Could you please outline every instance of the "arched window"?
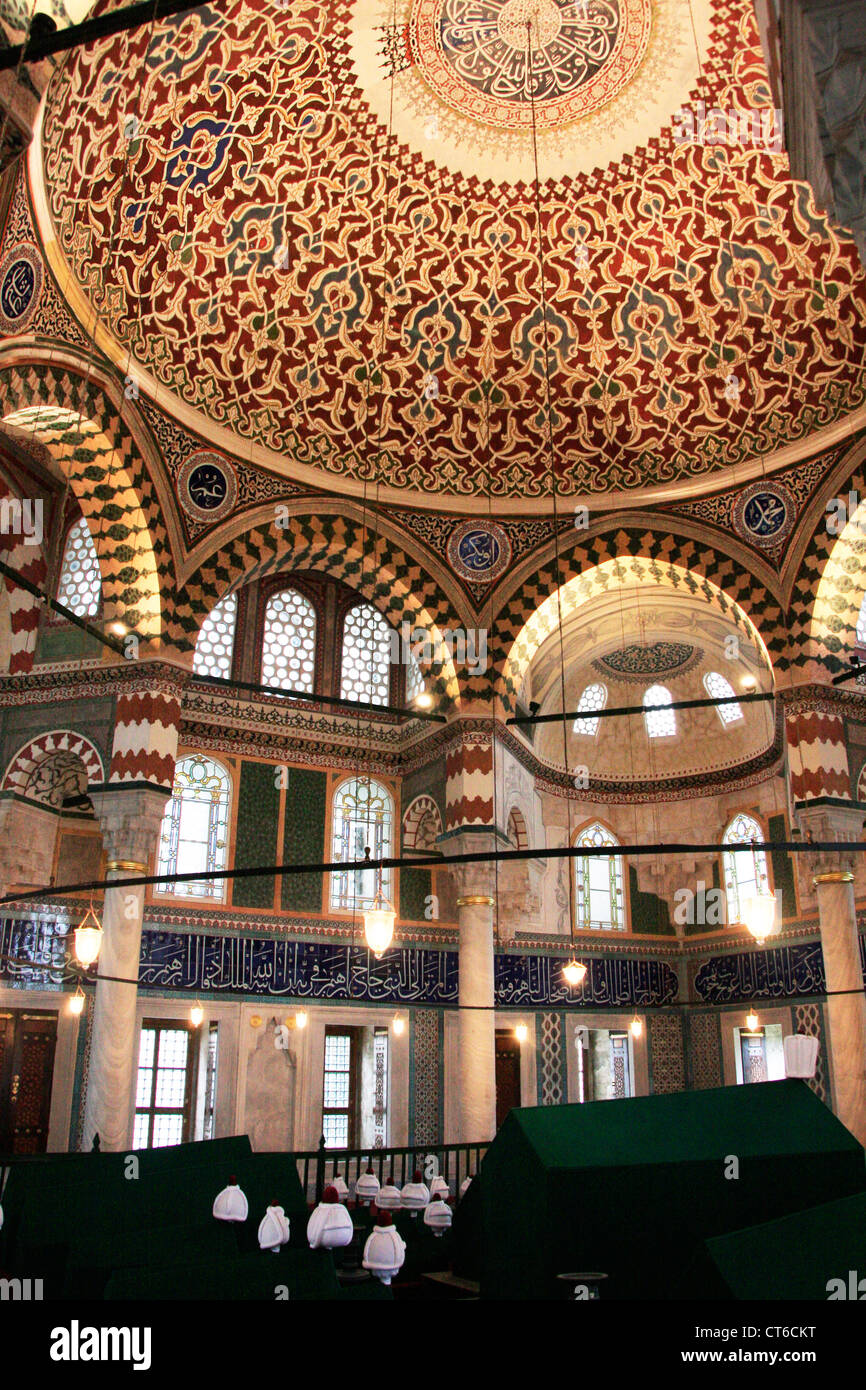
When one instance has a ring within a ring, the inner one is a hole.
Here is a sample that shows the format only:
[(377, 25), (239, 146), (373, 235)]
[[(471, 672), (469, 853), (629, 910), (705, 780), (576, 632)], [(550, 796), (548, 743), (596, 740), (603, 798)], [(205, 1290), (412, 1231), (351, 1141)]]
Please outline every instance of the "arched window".
[(312, 604), (299, 591), (289, 588), (271, 597), (266, 606), (264, 622), (261, 675), (262, 683), (280, 688), (314, 692), (316, 641), (316, 613)]
[(864, 593), (856, 625), (856, 635), (858, 643), (866, 645), (866, 593)]
[[(168, 875), (220, 870), (227, 866), (228, 828), (231, 785), (229, 773), (222, 765), (203, 755), (190, 755), (176, 764), (172, 796), (164, 815), (160, 835), (157, 874)], [(188, 881), (155, 885), (156, 893), (185, 897), (221, 901), (225, 900), (225, 880)]]
[(201, 626), (194, 653), (193, 673), (197, 675), (210, 675), (229, 679), (231, 672), (237, 610), (237, 595), (233, 593), (228, 595), (209, 612)]
[[(652, 685), (645, 693), (643, 701), (647, 734), (651, 738), (670, 736), (676, 734), (676, 719), (674, 711), (663, 707), (672, 703), (672, 696), (668, 689), (661, 685)], [(663, 706), (660, 708), (647, 708), (650, 706)]]
[[(623, 885), (623, 863), (621, 855), (585, 856), (574, 857), (576, 926), (586, 929), (603, 929), (626, 930)], [(619, 843), (611, 831), (597, 821), (579, 833), (575, 843), (579, 847), (592, 847), (615, 846)]]
[(99, 611), (102, 581), (95, 545), (86, 519), (82, 517), (71, 527), (66, 540), (57, 593), (58, 601), (80, 617), (95, 617)]
[(370, 604), (359, 604), (347, 613), (344, 624), (342, 649), (341, 698), (345, 700), (356, 700), (381, 705), (390, 704), (390, 673), (392, 646), (397, 635), (377, 609)]
[[(729, 925), (741, 921), (744, 900), (750, 896), (769, 892), (769, 881), (765, 851), (754, 849), (750, 852), (737, 852), (723, 851), (723, 866), (727, 904), (727, 920)], [(748, 844), (765, 840), (764, 831), (756, 818), (740, 812), (728, 825), (723, 836), (723, 844)]]
[[(333, 806), (332, 861), (346, 863), (364, 859), (367, 846), (372, 860), (392, 856), (394, 807), (392, 799), (386, 788), (373, 779), (358, 777), (340, 784), (335, 792)], [(377, 872), (371, 869), (331, 873), (331, 908), (341, 910), (362, 910), (371, 906), (377, 891)], [(383, 893), (390, 898), (391, 870), (385, 869), (382, 873), (381, 885)]]
[[(733, 688), (726, 678), (718, 672), (710, 671), (704, 676), (703, 683), (708, 695), (714, 699), (729, 699), (735, 695)], [(724, 726), (743, 718), (741, 705), (737, 702), (729, 704), (716, 706), (717, 713)]]
[[(577, 709), (578, 715), (588, 714), (592, 712), (601, 710), (605, 707), (607, 700), (607, 689), (603, 683), (594, 683), (585, 688), (578, 703)], [(573, 733), (580, 735), (594, 736), (597, 732), (599, 721), (598, 717), (579, 717), (574, 720)]]

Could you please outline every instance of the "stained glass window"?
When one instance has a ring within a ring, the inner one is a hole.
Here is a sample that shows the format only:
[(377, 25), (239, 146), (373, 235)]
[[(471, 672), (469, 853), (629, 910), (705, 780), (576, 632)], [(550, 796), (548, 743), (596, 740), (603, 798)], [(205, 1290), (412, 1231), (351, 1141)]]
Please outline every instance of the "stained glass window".
[(94, 542), (86, 519), (82, 517), (71, 527), (66, 540), (57, 593), (58, 601), (78, 616), (83, 618), (96, 616), (100, 605), (102, 580)]
[(653, 685), (645, 693), (643, 700), (647, 733), (650, 738), (670, 736), (676, 734), (676, 719), (674, 710), (663, 708), (646, 708), (650, 706), (663, 706), (672, 704), (672, 696), (668, 689), (661, 685)]
[(595, 736), (600, 721), (598, 717), (592, 718), (590, 712), (602, 710), (605, 706), (607, 701), (607, 689), (603, 683), (594, 683), (585, 688), (578, 703), (577, 709), (580, 716), (585, 713), (591, 717), (576, 718), (573, 727), (573, 733), (580, 735)]
[[(333, 807), (333, 836), (332, 861), (346, 863), (364, 859), (365, 848), (369, 846), (371, 860), (392, 856), (393, 802), (387, 790), (376, 781), (365, 778), (356, 778), (340, 784), (335, 793)], [(344, 910), (362, 910), (372, 905), (377, 889), (377, 872), (371, 869), (331, 873), (331, 908)], [(390, 899), (391, 869), (383, 869), (382, 874), (382, 892)]]
[[(204, 756), (194, 755), (180, 760), (176, 766), (172, 797), (166, 809), (161, 828), (157, 873), (168, 875), (212, 871), (225, 868), (227, 861), (229, 812), (231, 785), (229, 774), (220, 764)], [(202, 879), (178, 883), (169, 882), (155, 885), (155, 893), (184, 897), (225, 901), (225, 880)]]
[[(711, 671), (704, 676), (703, 683), (708, 695), (712, 698), (716, 699), (733, 697), (735, 693), (732, 686), (724, 676), (717, 672)], [(743, 718), (741, 705), (737, 702), (726, 705), (720, 705), (716, 707), (717, 712), (721, 721), (724, 726)]]
[(183, 1143), (188, 1137), (191, 1097), (191, 1071), (193, 1058), (188, 1027), (171, 1022), (163, 1023), (145, 1021), (141, 1029), (132, 1148), (154, 1148)]
[[(762, 849), (752, 849), (751, 852), (722, 852), (723, 866), (727, 904), (727, 919), (729, 926), (740, 922), (745, 898), (770, 892), (766, 856)], [(728, 825), (723, 836), (723, 844), (747, 844), (764, 841), (764, 831), (756, 818), (740, 812)]]
[(207, 615), (201, 627), (196, 645), (193, 666), (194, 674), (229, 678), (231, 673), (237, 610), (237, 595), (233, 592), (219, 602)]
[(316, 613), (312, 604), (296, 590), (288, 589), (269, 599), (265, 612), (262, 659), (262, 683), (287, 689), (295, 689), (306, 692), (314, 692), (316, 647)]
[(362, 604), (351, 609), (345, 618), (343, 636), (341, 682), (341, 698), (383, 705), (390, 703), (390, 680), (391, 650), (397, 635), (376, 608), (368, 604)]
[[(574, 856), (576, 925), (583, 929), (626, 930), (623, 885), (623, 861), (620, 855), (603, 856)], [(578, 847), (592, 847), (615, 846), (619, 843), (611, 831), (597, 821), (582, 831), (575, 842)]]

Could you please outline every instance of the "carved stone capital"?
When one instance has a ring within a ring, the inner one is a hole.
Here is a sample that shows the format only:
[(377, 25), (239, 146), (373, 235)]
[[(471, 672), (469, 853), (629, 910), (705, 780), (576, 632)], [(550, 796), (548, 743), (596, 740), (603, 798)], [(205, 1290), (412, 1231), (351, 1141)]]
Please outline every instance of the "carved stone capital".
[[(864, 816), (862, 808), (848, 804), (817, 801), (813, 804), (805, 803), (797, 806), (796, 815), (807, 843), (836, 842), (842, 845), (858, 843), (862, 839)], [(805, 875), (812, 879), (827, 874), (850, 873), (854, 871), (856, 855), (841, 848), (837, 850), (807, 850), (799, 855)]]
[(126, 786), (120, 785), (90, 792), (90, 798), (101, 827), (108, 863), (108, 873), (129, 874), (145, 873), (156, 845), (169, 793), (165, 789), (146, 786)]

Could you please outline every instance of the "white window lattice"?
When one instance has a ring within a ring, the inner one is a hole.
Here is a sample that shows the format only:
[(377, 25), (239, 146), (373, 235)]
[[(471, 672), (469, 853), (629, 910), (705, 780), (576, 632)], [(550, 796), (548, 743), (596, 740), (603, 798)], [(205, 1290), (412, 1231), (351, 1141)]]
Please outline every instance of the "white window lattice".
[(672, 697), (670, 691), (662, 685), (654, 685), (647, 690), (643, 698), (647, 734), (651, 738), (671, 736), (676, 734), (676, 719), (674, 710), (663, 708), (648, 708), (648, 706), (663, 706), (672, 704)]
[[(577, 706), (578, 715), (588, 714), (604, 709), (607, 701), (607, 689), (603, 683), (594, 683), (584, 689)], [(594, 736), (597, 732), (600, 720), (596, 717), (579, 717), (574, 720), (573, 732), (579, 735)]]
[(410, 702), (424, 689), (424, 680), (416, 658), (410, 652), (406, 667), (406, 702)]
[(172, 875), (220, 870), (226, 868), (228, 851), (228, 830), (231, 784), (228, 772), (216, 761), (200, 755), (193, 755), (179, 761), (176, 766), (172, 795), (163, 818), (160, 834), (157, 874), (169, 876), (169, 881), (155, 885), (155, 893), (190, 898), (224, 901), (226, 880), (214, 879), (191, 880), (177, 883), (170, 880)]
[(264, 626), (262, 660), (262, 684), (313, 693), (315, 676), (316, 634), (316, 614), (313, 605), (296, 590), (288, 589), (270, 598), (266, 608)]
[[(727, 919), (729, 926), (740, 921), (745, 898), (769, 893), (769, 881), (765, 851), (753, 848), (750, 852), (722, 852), (727, 908)], [(728, 825), (723, 836), (723, 844), (748, 844), (764, 841), (764, 830), (756, 819), (744, 813), (739, 813)]]
[[(703, 683), (708, 695), (715, 699), (729, 698), (735, 695), (733, 688), (726, 678), (718, 672), (712, 671), (704, 676)], [(715, 710), (724, 726), (743, 718), (741, 705), (737, 702), (726, 705), (718, 705)]]
[(376, 608), (367, 603), (352, 608), (345, 618), (343, 636), (341, 682), (341, 699), (356, 700), (381, 705), (390, 703), (390, 674), (392, 639), (392, 629)]
[(859, 613), (856, 626), (856, 635), (858, 643), (866, 646), (866, 594), (864, 594)]
[(83, 618), (96, 616), (99, 610), (101, 595), (101, 575), (94, 542), (86, 519), (81, 517), (71, 528), (68, 534), (62, 562), (57, 594), (58, 601), (78, 616)]
[[(623, 863), (621, 855), (574, 857), (575, 887), (575, 908), (578, 927), (585, 929), (606, 930), (626, 930), (623, 884)], [(575, 842), (578, 847), (596, 847), (616, 846), (618, 842), (612, 833), (601, 823), (597, 822), (582, 831)]]
[(237, 610), (237, 595), (232, 593), (219, 602), (208, 614), (203, 623), (197, 640), (193, 665), (194, 674), (229, 678), (231, 673)]

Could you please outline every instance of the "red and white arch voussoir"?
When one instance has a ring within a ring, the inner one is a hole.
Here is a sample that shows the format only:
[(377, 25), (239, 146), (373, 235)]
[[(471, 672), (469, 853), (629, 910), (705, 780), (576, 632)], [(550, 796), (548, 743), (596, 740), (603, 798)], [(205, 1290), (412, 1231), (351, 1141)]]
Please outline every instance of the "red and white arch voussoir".
[(7, 767), (2, 784), (2, 790), (15, 792), (23, 795), (32, 772), (49, 757), (60, 752), (72, 753), (80, 759), (86, 772), (88, 784), (101, 783), (104, 779), (104, 769), (101, 757), (94, 744), (81, 735), (69, 730), (54, 730), (36, 736), (20, 748)]

